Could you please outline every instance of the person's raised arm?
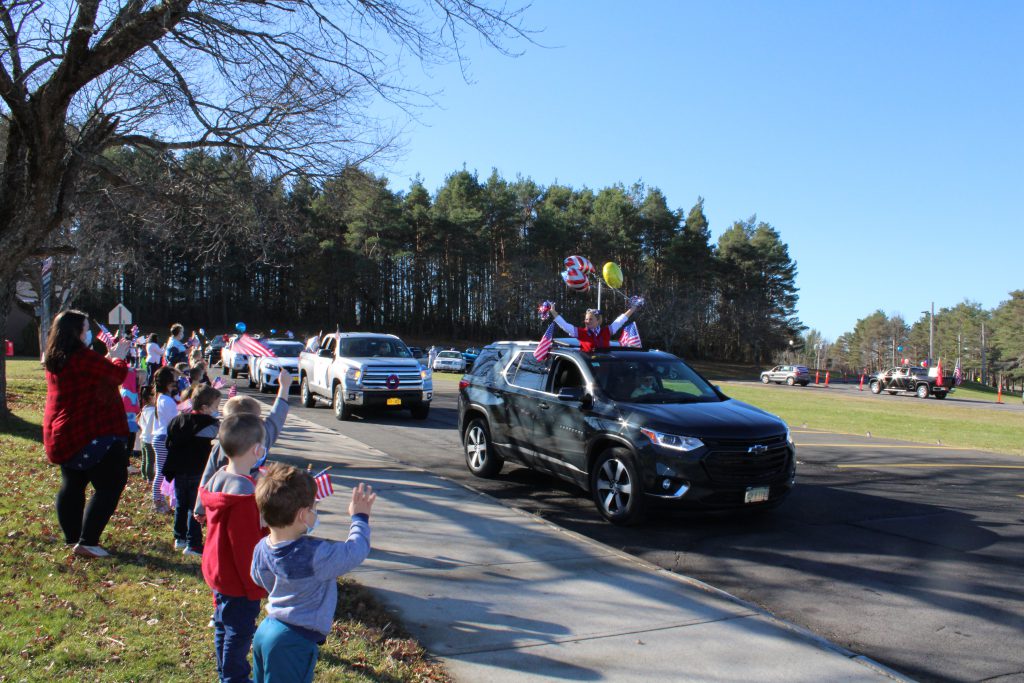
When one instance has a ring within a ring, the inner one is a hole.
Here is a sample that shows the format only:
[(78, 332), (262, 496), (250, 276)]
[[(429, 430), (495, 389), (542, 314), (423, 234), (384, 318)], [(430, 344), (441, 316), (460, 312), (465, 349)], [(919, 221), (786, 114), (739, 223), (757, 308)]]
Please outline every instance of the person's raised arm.
[(636, 307), (629, 309), (614, 320), (609, 326), (610, 331), (612, 335), (615, 335), (636, 311)]
[(577, 338), (577, 331), (576, 327), (568, 323), (557, 311), (553, 303), (550, 308), (550, 314), (552, 317), (554, 322), (568, 335), (574, 338)]

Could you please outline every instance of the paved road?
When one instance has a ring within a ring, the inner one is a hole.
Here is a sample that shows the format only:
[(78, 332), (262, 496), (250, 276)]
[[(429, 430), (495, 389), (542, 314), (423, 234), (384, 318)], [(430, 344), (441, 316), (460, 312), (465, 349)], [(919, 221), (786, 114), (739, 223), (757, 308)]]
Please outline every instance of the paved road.
[(301, 416), (362, 441), (403, 460), (487, 492), (509, 504), (683, 574), (693, 576), (756, 603), (827, 638), (921, 680), (1024, 681), (1024, 579), (1024, 458), (806, 431), (798, 432), (799, 485), (784, 506), (764, 516), (676, 514), (652, 521), (641, 528), (623, 529), (601, 522), (587, 495), (557, 480), (519, 467), (507, 466), (497, 480), (484, 481), (467, 474), (456, 433), (456, 383), (440, 379), (429, 419), (415, 422), (405, 413), (369, 415), (351, 422), (339, 423), (327, 408), (292, 408)]

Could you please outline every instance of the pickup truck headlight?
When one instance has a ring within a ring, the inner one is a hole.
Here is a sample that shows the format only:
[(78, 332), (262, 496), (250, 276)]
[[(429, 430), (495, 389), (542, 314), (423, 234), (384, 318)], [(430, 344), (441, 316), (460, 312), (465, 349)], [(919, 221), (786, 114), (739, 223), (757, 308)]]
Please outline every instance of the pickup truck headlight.
[(425, 380), (431, 377), (431, 372), (428, 368), (424, 368), (422, 369), (421, 370), (421, 380)]
[(795, 445), (790, 429), (787, 426), (786, 431), (786, 439), (788, 444), (792, 446), (793, 445)]
[(362, 373), (360, 369), (356, 368), (349, 368), (346, 372), (346, 379), (356, 382), (360, 380)]
[(647, 429), (641, 429), (640, 432), (656, 445), (673, 450), (687, 452), (695, 450), (704, 446), (703, 442), (697, 438), (663, 433)]

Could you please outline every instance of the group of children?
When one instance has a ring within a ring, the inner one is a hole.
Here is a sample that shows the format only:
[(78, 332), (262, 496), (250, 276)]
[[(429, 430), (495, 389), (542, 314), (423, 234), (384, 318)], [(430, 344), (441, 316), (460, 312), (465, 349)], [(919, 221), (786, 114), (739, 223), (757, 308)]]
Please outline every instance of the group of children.
[[(214, 596), (214, 647), (219, 678), (221, 682), (249, 681), (254, 672), (256, 681), (311, 681), (319, 649), (329, 633), (337, 599), (337, 577), (358, 565), (367, 557), (370, 547), (369, 514), (377, 494), (361, 483), (353, 492), (348, 511), (352, 518), (347, 542), (340, 543), (307, 536), (317, 527), (316, 486), (310, 473), (278, 462), (265, 466), (267, 455), (281, 433), (289, 408), (288, 399), (291, 377), (282, 370), (277, 397), (266, 419), (261, 419), (261, 403), (248, 396), (229, 397), (220, 416), (221, 392), (210, 384), (201, 357), (181, 369), (161, 366), (152, 373), (152, 381), (138, 392), (143, 474), (152, 481), (153, 504), (158, 511), (170, 511), (163, 480), (174, 483), (174, 545), (186, 555), (202, 556), (202, 573)], [(267, 615), (256, 629), (262, 599), (267, 598)], [(180, 410), (177, 398), (191, 402), (189, 410)], [(189, 381), (183, 392), (178, 381), (186, 375)], [(254, 667), (247, 659), (252, 649)]]

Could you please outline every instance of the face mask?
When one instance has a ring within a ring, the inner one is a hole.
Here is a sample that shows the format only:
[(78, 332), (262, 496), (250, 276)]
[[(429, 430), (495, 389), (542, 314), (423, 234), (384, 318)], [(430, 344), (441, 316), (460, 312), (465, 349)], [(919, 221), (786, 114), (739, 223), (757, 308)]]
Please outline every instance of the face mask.
[(93, 340), (93, 334), (90, 328), (89, 330), (86, 330), (84, 343), (87, 347), (91, 347)]
[(318, 528), (319, 522), (318, 512), (314, 510), (314, 522), (311, 527), (307, 527), (306, 532), (307, 535), (311, 535)]
[(254, 468), (258, 468), (262, 466), (266, 462), (269, 451), (265, 448), (267, 447), (263, 447), (263, 453), (261, 457), (257, 461), (254, 466)]

